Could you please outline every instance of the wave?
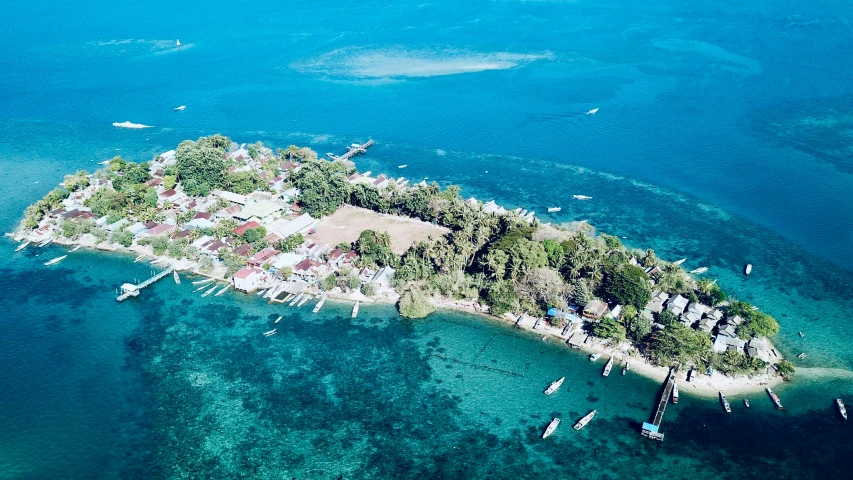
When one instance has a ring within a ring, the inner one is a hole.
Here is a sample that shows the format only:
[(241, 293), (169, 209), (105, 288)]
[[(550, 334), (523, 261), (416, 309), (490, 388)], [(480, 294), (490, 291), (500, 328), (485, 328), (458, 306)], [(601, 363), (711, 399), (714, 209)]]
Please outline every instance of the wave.
[(375, 49), (360, 48), (348, 49), (337, 49), (307, 61), (291, 64), (291, 68), (304, 73), (334, 77), (339, 76), (371, 79), (402, 77), (429, 77), (509, 69), (526, 65), (534, 61), (555, 58), (551, 52), (521, 54), (508, 52), (476, 52), (454, 49), (433, 50), (425, 49), (410, 49), (402, 47)]

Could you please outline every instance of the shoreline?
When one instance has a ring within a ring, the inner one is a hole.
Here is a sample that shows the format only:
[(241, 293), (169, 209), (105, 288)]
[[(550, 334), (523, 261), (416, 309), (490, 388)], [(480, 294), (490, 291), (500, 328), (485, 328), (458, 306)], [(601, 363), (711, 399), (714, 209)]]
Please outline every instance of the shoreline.
[[(720, 390), (731, 396), (762, 392), (765, 387), (772, 387), (784, 382), (783, 376), (767, 371), (757, 376), (734, 377), (714, 372), (712, 376), (701, 374), (695, 376), (692, 382), (686, 382), (687, 371), (680, 371), (678, 377), (682, 393), (704, 398), (715, 398)], [(564, 348), (574, 349), (567, 344), (573, 334), (588, 335), (580, 329), (573, 329), (563, 336), (563, 329), (552, 326), (546, 321), (536, 319), (526, 314), (520, 316), (508, 313), (498, 317), (474, 308), (475, 302), (438, 297), (430, 297), (430, 303), (437, 309), (454, 311), (470, 314), (539, 335), (543, 335), (543, 340), (560, 342)], [(215, 268), (209, 272), (201, 272), (199, 262), (184, 258), (177, 259), (164, 255), (155, 255), (151, 246), (134, 245), (130, 247), (104, 242), (95, 243), (92, 238), (84, 236), (76, 240), (57, 236), (53, 243), (67, 247), (79, 246), (98, 251), (144, 255), (149, 264), (155, 261), (165, 261), (162, 266), (169, 265), (174, 267), (176, 271), (189, 273), (221, 282), (232, 283), (224, 277), (224, 268)], [(620, 349), (620, 345), (607, 346), (603, 340), (590, 335), (577, 349), (586, 355), (600, 353), (607, 357), (614, 357), (614, 366), (618, 369), (623, 365), (626, 357), (631, 362), (629, 372), (633, 372), (651, 380), (663, 383), (669, 373), (669, 368), (648, 363), (646, 359), (635, 352), (632, 354)], [(359, 292), (331, 292), (323, 293), (309, 287), (308, 292), (313, 295), (325, 295), (327, 299), (349, 302), (394, 305), (401, 296), (395, 291), (390, 295), (367, 297)], [(17, 241), (38, 239), (30, 235), (22, 235), (17, 231), (12, 237)], [(248, 296), (255, 292), (239, 292)]]

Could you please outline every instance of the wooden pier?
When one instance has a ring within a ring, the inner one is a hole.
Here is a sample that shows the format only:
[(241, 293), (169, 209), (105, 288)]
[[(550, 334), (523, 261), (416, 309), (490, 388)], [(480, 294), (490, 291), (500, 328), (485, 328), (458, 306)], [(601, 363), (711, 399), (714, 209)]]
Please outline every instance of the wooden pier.
[(331, 153), (326, 153), (327, 157), (333, 160), (347, 161), (355, 155), (364, 154), (368, 148), (374, 145), (374, 141), (370, 139), (367, 143), (359, 145), (355, 144), (348, 147), (348, 151), (343, 155), (337, 156)]
[(140, 291), (140, 290), (171, 274), (176, 269), (173, 267), (169, 267), (141, 283), (134, 285), (136, 284), (125, 283), (121, 288), (122, 293), (116, 298), (120, 302), (132, 296), (138, 296)]
[(671, 369), (663, 390), (652, 423), (648, 423), (644, 422), (642, 428), (642, 436), (655, 440), (663, 441), (665, 435), (659, 432), (659, 428), (670, 396), (675, 384), (678, 367)]

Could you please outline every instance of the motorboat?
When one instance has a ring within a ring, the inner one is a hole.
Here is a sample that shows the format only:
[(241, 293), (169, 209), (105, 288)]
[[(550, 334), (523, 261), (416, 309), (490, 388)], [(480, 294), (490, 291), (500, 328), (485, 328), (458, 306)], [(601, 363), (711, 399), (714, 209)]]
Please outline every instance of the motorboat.
[(565, 377), (562, 377), (557, 380), (553, 382), (548, 386), (544, 392), (545, 395), (550, 395), (556, 391), (561, 386), (565, 379)]

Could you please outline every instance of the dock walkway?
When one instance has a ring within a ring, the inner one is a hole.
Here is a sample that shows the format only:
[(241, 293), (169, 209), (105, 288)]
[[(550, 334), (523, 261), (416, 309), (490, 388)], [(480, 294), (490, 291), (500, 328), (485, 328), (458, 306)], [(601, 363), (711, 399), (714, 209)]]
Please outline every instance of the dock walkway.
[(336, 156), (331, 153), (327, 153), (328, 157), (333, 160), (337, 160), (346, 161), (356, 155), (366, 153), (366, 149), (374, 145), (374, 141), (370, 139), (367, 143), (356, 146), (355, 145), (348, 147), (348, 151), (344, 154), (340, 156)]
[(127, 283), (122, 286), (122, 293), (116, 298), (120, 302), (132, 296), (138, 296), (140, 290), (141, 290), (172, 273), (175, 269), (174, 267), (170, 267), (160, 272), (148, 279), (136, 285)]
[(644, 422), (641, 435), (654, 440), (663, 441), (664, 435), (658, 431), (672, 391), (674, 387), (676, 379), (677, 368), (672, 368), (663, 389), (653, 420), (651, 424)]

